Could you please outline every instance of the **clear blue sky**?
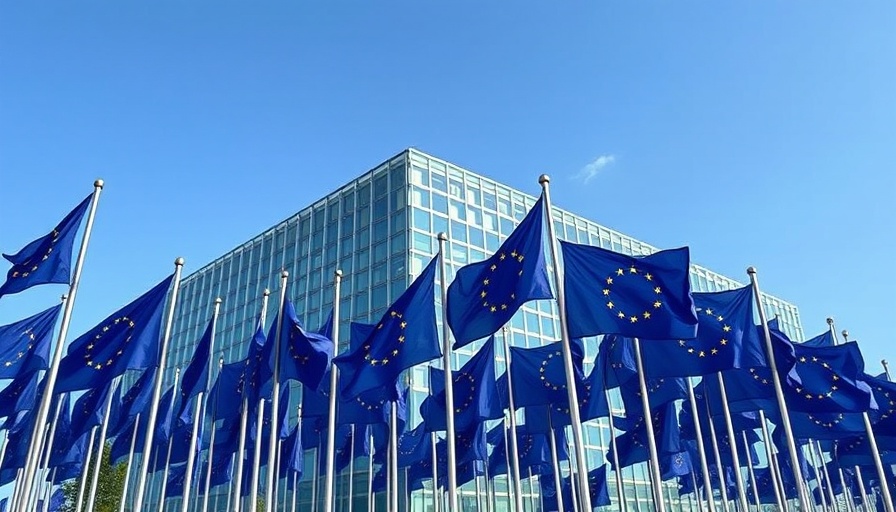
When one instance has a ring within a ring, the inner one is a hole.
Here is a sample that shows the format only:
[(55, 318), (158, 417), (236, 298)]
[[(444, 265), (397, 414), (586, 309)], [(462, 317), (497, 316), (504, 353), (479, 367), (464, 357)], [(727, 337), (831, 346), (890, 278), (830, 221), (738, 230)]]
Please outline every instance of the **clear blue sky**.
[[(552, 174), (554, 203), (663, 248), (689, 244), (694, 262), (746, 281), (745, 267), (757, 265), (764, 290), (799, 304), (807, 336), (822, 331), (830, 314), (861, 342), (869, 371), (880, 372), (879, 359), (891, 356), (896, 293), (892, 256), (896, 250), (896, 4), (889, 2), (636, 2), (435, 2), (28, 2), (1, 1), (0, 6), (0, 250), (13, 251), (47, 231), (89, 191), (96, 176), (106, 180), (73, 324), (75, 332), (86, 329), (169, 273), (175, 256), (185, 256), (188, 273), (407, 146), (413, 146), (535, 194), (539, 173)], [(44, 309), (63, 291), (61, 286), (47, 286), (0, 300), (0, 324)]]

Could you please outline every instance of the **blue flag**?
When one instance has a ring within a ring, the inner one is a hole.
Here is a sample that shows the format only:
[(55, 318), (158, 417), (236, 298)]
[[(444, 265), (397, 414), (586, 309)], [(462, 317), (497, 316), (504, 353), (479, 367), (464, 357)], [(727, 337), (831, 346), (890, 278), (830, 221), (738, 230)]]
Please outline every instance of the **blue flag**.
[(692, 339), (696, 337), (698, 321), (689, 283), (689, 253), (687, 248), (661, 251), (648, 256), (630, 256), (591, 246), (561, 242), (564, 266), (564, 279), (569, 336), (583, 337), (601, 334), (617, 334), (651, 340)]
[(61, 309), (60, 304), (23, 320), (0, 327), (0, 379), (14, 378), (18, 375), (48, 368), (49, 352), (56, 320)]
[[(483, 421), (503, 417), (503, 409), (496, 399), (498, 395), (494, 365), (495, 360), (494, 341), (492, 336), (479, 351), (458, 370), (452, 373), (453, 382), (455, 429), (465, 430)], [(447, 429), (444, 383), (444, 378), (440, 386), (440, 391), (427, 399), (430, 403), (425, 414), (421, 411), (423, 421), (427, 423), (429, 431), (439, 431)], [(445, 375), (440, 370), (439, 375)]]
[[(648, 401), (650, 409), (655, 409), (675, 400), (686, 399), (688, 395), (685, 380), (678, 378), (651, 378), (646, 381), (647, 389)], [(631, 381), (620, 388), (622, 398), (625, 410), (630, 414), (629, 411), (638, 411), (643, 412), (640, 386), (637, 381)]]
[(835, 337), (830, 330), (827, 330), (821, 334), (814, 337), (800, 344), (803, 346), (810, 347), (831, 347), (837, 345)]
[[(232, 482), (233, 476), (233, 466), (234, 458), (231, 453), (221, 452), (216, 451), (212, 459), (212, 465), (211, 478), (209, 483), (210, 487), (214, 487)], [(281, 461), (286, 460), (288, 457), (282, 457)]]
[(795, 437), (800, 439), (833, 440), (855, 436), (865, 432), (864, 420), (861, 413), (810, 413), (790, 412), (791, 427)]
[(70, 449), (76, 439), (72, 437), (71, 424), (70, 395), (67, 393), (55, 398), (62, 401), (59, 414), (56, 424), (56, 428), (50, 453), (49, 466), (54, 468), (64, 464), (63, 458)]
[(208, 384), (209, 368), (211, 353), (212, 335), (214, 319), (210, 320), (202, 337), (196, 346), (193, 356), (188, 365), (182, 372), (180, 381), (181, 409), (178, 415), (180, 417), (184, 416), (185, 408), (189, 407), (191, 399), (201, 393), (207, 391)]
[(301, 440), (301, 433), (296, 426), (283, 442), (282, 455), (280, 458), (280, 475), (284, 477), (293, 473), (297, 473), (300, 479), (304, 468), (304, 452)]
[(802, 345), (794, 345), (796, 364), (792, 372), (797, 376), (787, 378), (784, 393), (789, 409), (802, 412), (817, 413), (863, 412), (876, 407), (870, 387), (861, 380), (864, 376), (864, 362), (856, 342), (850, 342), (842, 345), (827, 347), (809, 347)]
[[(680, 453), (684, 449), (681, 443), (674, 403), (669, 403), (652, 411), (652, 420), (657, 446), (658, 454), (663, 455)], [(617, 437), (616, 444), (618, 449), (619, 463), (622, 468), (648, 460), (647, 431), (643, 416), (640, 416), (630, 427), (628, 431)], [(607, 458), (612, 461), (612, 446)]]
[(137, 415), (146, 409), (152, 397), (154, 381), (156, 373), (154, 367), (144, 371), (139, 378), (128, 390), (122, 397), (118, 409), (119, 411), (115, 425), (110, 423), (108, 437), (114, 437), (127, 428)]
[(431, 458), (432, 452), (431, 434), (424, 429), (423, 423), (421, 423), (412, 430), (406, 431), (399, 436), (397, 451), (398, 451), (398, 468), (409, 467)]
[(548, 281), (544, 255), (542, 230), (544, 215), (543, 199), (540, 198), (516, 229), (509, 236), (494, 255), (483, 261), (465, 266), (459, 269), (447, 292), (448, 323), (455, 337), (454, 350), (492, 334), (505, 325), (523, 304), (532, 300), (553, 298)]
[(95, 327), (72, 342), (59, 366), (59, 380), (56, 384), (55, 393), (100, 387), (130, 369), (144, 369), (158, 364), (160, 348), (159, 341), (162, 314), (173, 275), (168, 277), (146, 293), (111, 315)]
[(318, 389), (329, 366), (334, 353), (334, 345), (332, 340), (323, 335), (305, 330), (298, 319), (293, 303), (287, 299), (284, 308), (284, 320), (281, 331), (280, 348), (280, 381), (297, 380), (311, 390)]
[(872, 390), (878, 409), (869, 412), (869, 418), (875, 428), (875, 434), (896, 437), (896, 383), (890, 381), (885, 378), (875, 377), (866, 374), (863, 380), (869, 385)]
[[(730, 413), (739, 413), (763, 410), (777, 410), (777, 403), (774, 390), (773, 377), (769, 368), (752, 368), (748, 369), (734, 369), (723, 372)], [(717, 378), (705, 378), (698, 387), (702, 386), (710, 408), (714, 411), (723, 411), (722, 397)]]
[(673, 454), (667, 454), (660, 458), (661, 476), (663, 481), (669, 480), (673, 478), (689, 475), (694, 471), (688, 450), (685, 450), (681, 452)]
[(73, 210), (48, 234), (33, 241), (13, 255), (3, 254), (4, 258), (14, 265), (8, 272), (6, 281), (0, 287), (0, 296), (17, 293), (37, 285), (52, 283), (69, 283), (71, 278), (71, 263), (74, 238), (91, 201), (92, 194), (86, 198)]
[(223, 364), (210, 393), (212, 400), (211, 406), (214, 410), (216, 418), (228, 421), (233, 421), (237, 419), (240, 412), (244, 382), (247, 366), (246, 360)]
[(43, 381), (39, 380), (40, 372), (33, 372), (33, 373), (21, 375), (12, 380), (0, 393), (0, 417), (15, 417), (17, 413), (33, 409), (37, 404), (37, 399), (39, 388), (42, 392), (43, 385)]
[[(511, 354), (510, 377), (512, 381), (514, 404), (517, 408), (558, 402), (568, 404), (565, 366), (563, 360), (561, 341), (533, 348), (510, 347)], [(580, 340), (574, 340), (570, 347), (573, 358), (573, 365), (576, 372), (576, 381), (584, 387), (583, 359), (584, 351)]]
[(248, 354), (243, 361), (245, 367), (239, 385), (241, 397), (247, 399), (251, 407), (255, 407), (261, 398), (270, 398), (272, 389), (272, 374), (269, 364), (272, 348), (272, 343), (268, 343), (263, 331), (263, 326), (259, 324), (249, 344)]
[(347, 379), (341, 379), (341, 392), (346, 399), (351, 399), (368, 390), (393, 384), (403, 370), (441, 356), (441, 352), (436, 324), (434, 293), (434, 280), (439, 257), (435, 257), (415, 281), (391, 306), (376, 325), (376, 328), (357, 350), (333, 359)]
[(733, 368), (767, 367), (763, 347), (758, 332), (753, 323), (753, 298), (752, 287), (748, 286), (739, 289), (710, 293), (693, 293), (699, 323), (696, 338), (691, 340), (671, 340), (646, 343), (641, 347), (645, 370), (648, 377), (681, 377), (706, 375)]
[(84, 434), (89, 432), (92, 427), (98, 426), (102, 423), (105, 410), (105, 405), (110, 393), (114, 393), (115, 389), (112, 386), (112, 381), (103, 386), (90, 390), (82, 395), (76, 400), (72, 409), (71, 420), (72, 437), (79, 437)]

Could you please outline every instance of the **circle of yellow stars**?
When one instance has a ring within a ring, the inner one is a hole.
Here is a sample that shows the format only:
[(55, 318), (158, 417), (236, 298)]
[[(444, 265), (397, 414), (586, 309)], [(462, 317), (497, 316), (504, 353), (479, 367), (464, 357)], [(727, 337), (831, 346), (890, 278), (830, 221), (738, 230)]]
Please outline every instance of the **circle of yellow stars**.
[(456, 399), (458, 394), (463, 395), (463, 402), (459, 404), (455, 403), (455, 413), (460, 413), (471, 406), (474, 400), (475, 389), (476, 389), (474, 377), (466, 372), (459, 372), (455, 374), (454, 381), (455, 384), (467, 383), (466, 390), (463, 390), (464, 386), (461, 386), (461, 391), (467, 391), (464, 393), (455, 393), (455, 397)]
[(828, 429), (834, 428), (837, 425), (842, 422), (845, 417), (843, 413), (833, 413), (833, 414), (822, 416), (816, 416), (812, 414), (807, 415), (810, 420), (818, 426)]
[[(108, 325), (103, 326), (100, 332), (95, 335), (94, 339), (90, 341), (86, 347), (84, 358), (87, 366), (93, 368), (98, 371), (103, 369), (104, 366), (109, 367), (113, 365), (116, 358), (122, 356), (124, 344), (130, 342), (136, 323), (126, 316), (113, 319)], [(100, 341), (112, 328), (123, 325), (127, 329), (128, 333), (121, 347), (104, 362), (97, 360), (94, 350), (100, 342)]]
[(517, 275), (521, 277), (523, 273), (522, 264), (524, 260), (524, 255), (516, 250), (512, 250), (509, 254), (503, 251), (497, 254), (497, 263), (493, 263), (488, 267), (491, 274), (489, 277), (484, 278), (482, 284), (483, 288), (480, 292), (480, 299), (482, 302), (482, 307), (488, 309), (489, 312), (494, 313), (501, 311), (506, 311), (512, 305), (516, 298), (514, 292), (510, 293), (508, 297), (490, 297), (488, 294), (490, 284), (495, 277), (495, 273), (498, 269), (506, 261), (511, 262), (516, 261), (518, 269)]
[(398, 321), (399, 333), (396, 339), (398, 345), (380, 359), (374, 358), (371, 353), (371, 346), (369, 342), (361, 346), (364, 353), (364, 358), (371, 366), (386, 365), (390, 363), (399, 353), (399, 347), (403, 345), (405, 341), (405, 330), (407, 326), (407, 322), (403, 318), (402, 314), (394, 310), (389, 313), (389, 318), (380, 321), (376, 326), (376, 330), (382, 329), (388, 320)]
[[(885, 404), (883, 404), (881, 400), (877, 400), (879, 408), (878, 415), (880, 420), (891, 418), (896, 412), (896, 402), (889, 392), (881, 386), (875, 386), (875, 387), (879, 394), (885, 398)], [(879, 407), (886, 404), (886, 408)]]
[(837, 383), (840, 378), (829, 364), (815, 356), (802, 356), (797, 359), (797, 364), (815, 364), (824, 367), (831, 375), (831, 381), (829, 389), (826, 391), (809, 390), (802, 387), (795, 387), (794, 390), (798, 395), (803, 397), (806, 401), (816, 399), (821, 400), (832, 397), (835, 391), (839, 390)]
[(26, 353), (32, 349), (36, 338), (31, 328), (25, 330), (22, 334), (23, 337), (27, 337), (30, 341), (26, 347), (24, 351), (17, 352), (16, 357), (13, 359), (8, 360), (3, 363), (5, 367), (10, 367), (23, 357), (24, 357)]
[(718, 342), (708, 347), (695, 347), (685, 340), (679, 340), (679, 346), (686, 349), (688, 353), (696, 357), (703, 358), (716, 355), (724, 348), (728, 346), (729, 341), (726, 336), (732, 329), (730, 325), (724, 322), (725, 319), (723, 315), (714, 312), (712, 308), (698, 308), (697, 313), (714, 319), (720, 324), (723, 333)]
[(540, 379), (545, 387), (552, 390), (557, 391), (562, 389), (566, 389), (566, 385), (565, 381), (561, 384), (554, 383), (547, 379), (545, 375), (547, 368), (555, 357), (559, 360), (562, 356), (562, 352), (559, 350), (548, 354), (542, 362), (539, 369)]
[(32, 272), (37, 271), (41, 263), (49, 258), (60, 235), (58, 230), (54, 229), (50, 234), (52, 237), (46, 252), (41, 257), (40, 261), (34, 261), (37, 255), (34, 257), (22, 263), (19, 267), (24, 267), (27, 269), (22, 271), (14, 270), (11, 275), (11, 278), (27, 278)]
[(385, 405), (386, 400), (385, 398), (378, 400), (368, 402), (364, 399), (363, 394), (356, 397), (355, 400), (361, 407), (369, 411), (372, 411), (380, 409)]
[(761, 374), (754, 368), (750, 368), (749, 371), (753, 379), (757, 382), (763, 385), (769, 385), (770, 383), (769, 378)]
[(626, 272), (624, 268), (619, 268), (611, 275), (606, 278), (605, 285), (602, 292), (607, 301), (606, 306), (611, 312), (615, 312), (616, 317), (620, 320), (628, 320), (632, 325), (640, 321), (649, 321), (652, 317), (651, 309), (655, 310), (661, 308), (663, 304), (661, 299), (662, 289), (659, 285), (653, 287), (653, 291), (656, 296), (651, 308), (646, 309), (642, 312), (628, 313), (622, 311), (612, 299), (612, 286), (617, 279), (626, 276), (642, 276), (647, 282), (653, 282), (654, 276), (648, 272), (644, 272), (631, 265)]

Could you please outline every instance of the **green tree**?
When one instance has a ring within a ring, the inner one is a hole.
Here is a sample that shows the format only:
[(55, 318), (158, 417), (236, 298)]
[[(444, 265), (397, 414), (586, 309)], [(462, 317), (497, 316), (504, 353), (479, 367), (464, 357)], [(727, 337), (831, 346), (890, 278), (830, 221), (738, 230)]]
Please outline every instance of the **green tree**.
[[(128, 468), (124, 461), (112, 467), (110, 461), (111, 443), (107, 443), (104, 447), (97, 488), (94, 512), (118, 512), (125, 478)], [(65, 501), (61, 512), (75, 512), (81, 476), (68, 481), (62, 485)], [(82, 510), (86, 511), (89, 497), (89, 489), (96, 461), (94, 456), (87, 468), (87, 487), (83, 499)]]

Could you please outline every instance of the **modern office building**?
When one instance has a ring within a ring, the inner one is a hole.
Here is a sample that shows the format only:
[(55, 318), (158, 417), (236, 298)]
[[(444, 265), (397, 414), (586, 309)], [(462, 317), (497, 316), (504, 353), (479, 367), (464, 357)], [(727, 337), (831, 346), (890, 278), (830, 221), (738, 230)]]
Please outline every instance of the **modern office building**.
[[(414, 149), (405, 150), (187, 276), (183, 281), (168, 366), (181, 366), (190, 356), (210, 316), (215, 297), (223, 298), (216, 339), (222, 355), (228, 363), (244, 357), (260, 311), (264, 288), (272, 289), (270, 312), (276, 311), (280, 269), (289, 270), (288, 293), (306, 326), (316, 329), (328, 315), (333, 303), (333, 276), (335, 269), (342, 269), (340, 350), (347, 346), (350, 321), (375, 322), (405, 289), (437, 251), (436, 232), (446, 232), (449, 237), (446, 253), (450, 276), (463, 265), (484, 259), (494, 251), (533, 205), (539, 190), (534, 177), (530, 195)], [(646, 255), (658, 249), (555, 206), (553, 216), (558, 238), (602, 247), (629, 254)], [(508, 326), (513, 346), (539, 346), (560, 338), (555, 301), (536, 301), (519, 310)], [(631, 511), (652, 511), (647, 471), (642, 465), (624, 469), (626, 496)], [(804, 339), (797, 306), (768, 295), (763, 301), (769, 315), (777, 315), (784, 331), (795, 340)], [(605, 421), (586, 423), (589, 467), (601, 465), (611, 436)], [(693, 291), (720, 291), (744, 285), (740, 282), (692, 264), (691, 279)], [(418, 406), (427, 393), (427, 369), (422, 366), (410, 370), (409, 428), (419, 423)], [(432, 511), (429, 493), (416, 492), (411, 499), (412, 511)], [(481, 342), (457, 350), (451, 357), (456, 369), (481, 346)], [(366, 509), (366, 485), (356, 485), (355, 511)], [(462, 499), (468, 511), (477, 498), (472, 484), (463, 490)], [(586, 365), (593, 361), (597, 348), (596, 340), (586, 341)], [(299, 510), (310, 510), (307, 487), (302, 487)], [(506, 496), (504, 476), (497, 478), (498, 494)], [(496, 511), (508, 510), (507, 498), (498, 500)], [(503, 371), (503, 352), (499, 347), (497, 372)], [(343, 507), (347, 500), (339, 498), (337, 507)], [(610, 487), (611, 498), (616, 499), (615, 487)], [(294, 406), (298, 400), (297, 392), (291, 399)], [(345, 490), (337, 484), (337, 494)]]

